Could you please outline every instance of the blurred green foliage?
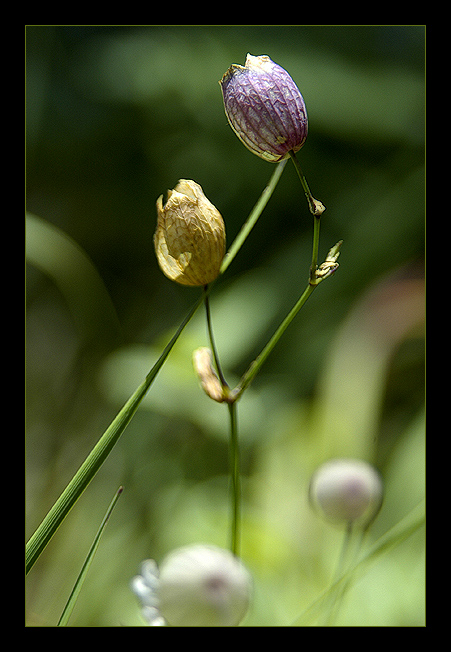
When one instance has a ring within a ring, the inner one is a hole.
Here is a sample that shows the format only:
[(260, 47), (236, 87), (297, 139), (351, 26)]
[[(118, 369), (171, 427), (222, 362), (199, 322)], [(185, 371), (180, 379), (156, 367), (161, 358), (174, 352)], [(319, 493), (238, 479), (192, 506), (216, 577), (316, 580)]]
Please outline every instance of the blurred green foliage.
[[(299, 157), (313, 193), (327, 206), (321, 230), (320, 261), (337, 240), (344, 239), (339, 271), (316, 291), (294, 322), (239, 405), (243, 476), (242, 554), (255, 579), (255, 603), (244, 625), (288, 625), (329, 585), (343, 535), (311, 513), (305, 496), (311, 471), (326, 458), (343, 455), (361, 457), (377, 465), (386, 481), (386, 501), (370, 535), (373, 540), (413, 509), (424, 493), (424, 347), (423, 343), (424, 155), (424, 26), (29, 26), (26, 30), (27, 80), (27, 209), (34, 214), (27, 229), (27, 528), (32, 533), (118, 410), (141, 381), (199, 293), (169, 282), (157, 267), (152, 245), (156, 198), (182, 178), (194, 178), (223, 215), (230, 244), (274, 169), (244, 149), (226, 122), (218, 80), (232, 63), (244, 63), (246, 54), (266, 54), (290, 72), (304, 96), (309, 116), (309, 137)], [(70, 622), (72, 626), (110, 626), (143, 624), (128, 584), (144, 557), (159, 559), (176, 546), (197, 540), (227, 546), (229, 528), (227, 426), (226, 407), (211, 402), (200, 390), (191, 366), (192, 349), (207, 344), (204, 316), (199, 312), (179, 341), (145, 401), (112, 454), (28, 576), (28, 626), (55, 625), (106, 508), (120, 483), (126, 488), (103, 539)], [(242, 374), (304, 289), (310, 260), (312, 224), (295, 170), (289, 163), (272, 198), (247, 242), (212, 294), (212, 317), (221, 359), (230, 383)], [(344, 625), (420, 626), (424, 624), (423, 534), (417, 534), (382, 559), (349, 591), (338, 622)]]

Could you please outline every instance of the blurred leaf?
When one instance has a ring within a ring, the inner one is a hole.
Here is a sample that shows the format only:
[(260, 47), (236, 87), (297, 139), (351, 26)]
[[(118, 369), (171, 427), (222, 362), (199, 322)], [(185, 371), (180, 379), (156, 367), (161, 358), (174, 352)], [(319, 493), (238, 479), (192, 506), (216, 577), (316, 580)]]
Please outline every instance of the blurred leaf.
[(119, 324), (113, 304), (104, 284), (91, 260), (78, 244), (60, 229), (43, 219), (29, 213), (26, 217), (26, 261), (38, 268), (52, 279), (60, 290), (66, 301), (83, 340), (88, 341), (94, 338), (101, 338), (106, 329), (109, 338), (119, 334)]
[(325, 457), (345, 456), (360, 457), (373, 462), (379, 425), (381, 406), (385, 389), (387, 367), (393, 351), (403, 338), (424, 322), (424, 282), (420, 279), (398, 279), (395, 275), (378, 283), (365, 294), (350, 312), (338, 331), (321, 379), (316, 401), (318, 420), (314, 422), (317, 446), (321, 448)]

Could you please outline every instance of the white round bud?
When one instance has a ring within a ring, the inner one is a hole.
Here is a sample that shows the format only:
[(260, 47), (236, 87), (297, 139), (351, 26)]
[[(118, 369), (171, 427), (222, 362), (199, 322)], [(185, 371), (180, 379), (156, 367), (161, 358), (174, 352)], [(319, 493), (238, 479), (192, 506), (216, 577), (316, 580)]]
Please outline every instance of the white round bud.
[(191, 545), (179, 549), (169, 554), (162, 563), (160, 570), (160, 611), (169, 624), (173, 626), (237, 626), (248, 610), (252, 583), (250, 574), (238, 558), (228, 551), (211, 545)]
[(131, 588), (141, 601), (143, 616), (150, 625), (165, 625), (186, 627), (215, 626), (225, 627), (238, 625), (244, 617), (249, 607), (252, 585), (251, 576), (240, 560), (229, 551), (212, 545), (195, 544), (174, 550), (163, 561), (159, 570), (154, 560), (145, 560), (141, 566), (141, 574), (132, 579)]
[(344, 522), (355, 525), (368, 526), (376, 516), (380, 509), (383, 497), (383, 485), (380, 475), (373, 466), (361, 460), (351, 459), (333, 459), (320, 466), (313, 475), (310, 483), (309, 492), (311, 502), (316, 509), (322, 513), (327, 520), (334, 522)]

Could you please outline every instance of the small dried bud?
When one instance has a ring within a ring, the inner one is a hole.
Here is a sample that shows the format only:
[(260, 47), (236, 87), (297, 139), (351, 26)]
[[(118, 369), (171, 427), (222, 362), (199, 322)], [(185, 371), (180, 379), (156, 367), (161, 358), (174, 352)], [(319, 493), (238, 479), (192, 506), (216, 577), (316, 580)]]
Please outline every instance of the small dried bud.
[(368, 526), (379, 512), (382, 503), (383, 493), (383, 485), (379, 474), (373, 466), (361, 460), (351, 459), (333, 459), (320, 466), (312, 476), (309, 490), (311, 502), (323, 515), (329, 521)]
[(201, 384), (202, 388), (209, 397), (218, 402), (223, 402), (225, 399), (223, 388), (219, 379), (213, 367), (212, 360), (212, 353), (210, 349), (206, 347), (202, 347), (194, 351), (193, 356), (193, 365)]
[(339, 265), (337, 261), (340, 254), (340, 248), (343, 241), (340, 241), (330, 249), (327, 256), (325, 260), (318, 268), (314, 273), (313, 278), (310, 282), (311, 284), (316, 285), (320, 282), (326, 278), (330, 276), (338, 269)]
[(266, 55), (254, 56), (248, 54), (244, 66), (233, 64), (224, 75), (220, 83), (222, 90), (226, 115), (230, 125), (243, 144), (258, 156), (268, 161), (277, 162), (288, 157), (290, 151), (297, 152), (303, 145), (307, 137), (308, 123), (306, 108), (302, 95), (290, 75)]
[(184, 285), (193, 286), (205, 285), (215, 280), (219, 273), (221, 263), (225, 253), (225, 226), (221, 215), (214, 205), (206, 198), (200, 185), (190, 180), (181, 179), (174, 190), (169, 190), (167, 203), (163, 206), (163, 195), (157, 199), (157, 226), (154, 238), (155, 250), (160, 268), (168, 278)]

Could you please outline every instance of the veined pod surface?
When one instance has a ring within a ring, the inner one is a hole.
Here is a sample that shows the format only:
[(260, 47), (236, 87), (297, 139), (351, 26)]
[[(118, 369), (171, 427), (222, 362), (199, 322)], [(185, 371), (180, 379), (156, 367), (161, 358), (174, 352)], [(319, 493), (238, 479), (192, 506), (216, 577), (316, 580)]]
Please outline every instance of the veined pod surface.
[(278, 162), (288, 157), (290, 151), (297, 152), (303, 145), (307, 137), (308, 127), (307, 112), (303, 98), (298, 88), (288, 72), (265, 55), (255, 56), (248, 54), (244, 66), (233, 64), (224, 75), (220, 82), (226, 115), (230, 125), (238, 137), (249, 150), (265, 160), (272, 162)]
[(157, 210), (157, 226), (154, 238), (155, 251), (160, 268), (168, 278), (183, 285), (194, 286), (206, 285), (216, 279), (219, 273), (221, 263), (225, 253), (225, 226), (222, 216), (213, 204), (207, 199), (200, 185), (191, 180), (181, 179), (173, 190), (169, 190), (167, 202), (163, 205), (163, 194), (159, 197), (156, 204)]

